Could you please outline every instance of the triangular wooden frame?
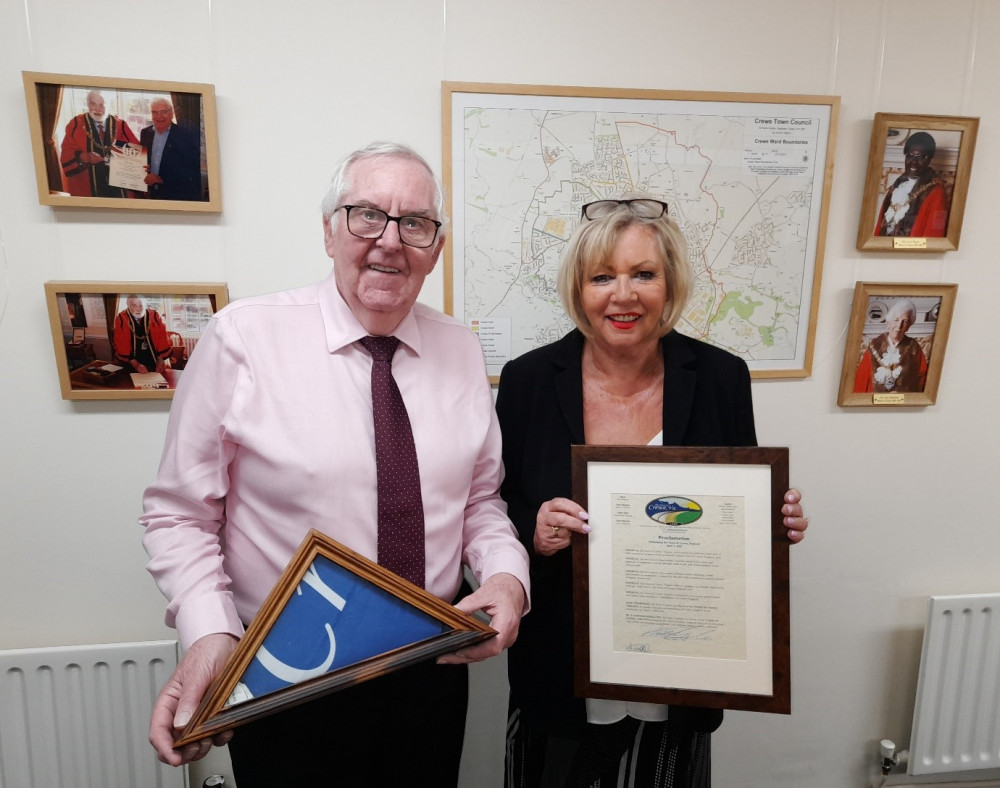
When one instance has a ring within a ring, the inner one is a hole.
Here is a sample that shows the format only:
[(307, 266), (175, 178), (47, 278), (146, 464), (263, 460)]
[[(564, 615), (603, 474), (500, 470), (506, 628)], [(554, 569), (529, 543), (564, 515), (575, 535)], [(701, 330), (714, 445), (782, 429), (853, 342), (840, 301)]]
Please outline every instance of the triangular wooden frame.
[[(175, 741), (174, 746), (178, 747), (207, 738), (284, 709), (387, 673), (489, 639), (497, 634), (492, 628), (317, 531), (313, 529), (303, 541), (280, 577), (221, 673), (208, 689), (193, 717)], [(253, 699), (228, 707), (227, 702), (294, 592), (317, 557), (323, 557), (339, 565), (360, 578), (390, 593), (400, 604), (414, 607), (451, 629), (443, 634), (412, 643)]]

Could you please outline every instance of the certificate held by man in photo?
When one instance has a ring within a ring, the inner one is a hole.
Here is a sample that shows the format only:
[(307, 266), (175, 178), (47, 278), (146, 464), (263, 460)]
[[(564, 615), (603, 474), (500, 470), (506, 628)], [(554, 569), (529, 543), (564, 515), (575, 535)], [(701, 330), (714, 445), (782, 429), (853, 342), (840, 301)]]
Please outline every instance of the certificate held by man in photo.
[(109, 164), (109, 185), (145, 193), (149, 190), (144, 180), (147, 174), (147, 157), (144, 149), (139, 145), (128, 143), (118, 147), (112, 147)]
[(746, 657), (746, 624), (744, 499), (736, 496), (687, 496), (675, 494), (615, 494), (612, 501), (613, 523), (612, 563), (613, 639), (614, 650), (668, 655), (742, 659)]

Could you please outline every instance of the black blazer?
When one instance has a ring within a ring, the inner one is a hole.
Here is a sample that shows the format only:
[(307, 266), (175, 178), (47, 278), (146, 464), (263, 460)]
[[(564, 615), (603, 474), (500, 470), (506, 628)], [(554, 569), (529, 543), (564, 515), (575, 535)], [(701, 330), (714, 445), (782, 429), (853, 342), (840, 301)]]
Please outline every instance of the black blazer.
[[(160, 163), (159, 174), (163, 180), (163, 184), (155, 184), (149, 187), (148, 199), (161, 199), (195, 201), (201, 201), (200, 140), (195, 132), (180, 124), (172, 124), (165, 144)], [(152, 165), (152, 146), (155, 130), (153, 126), (148, 126), (140, 131), (140, 142), (147, 151), (147, 164)]]
[[(584, 700), (573, 697), (572, 583), (570, 549), (547, 558), (533, 553), (534, 520), (541, 504), (555, 497), (571, 497), (571, 444), (584, 444), (582, 373), (583, 334), (576, 330), (552, 344), (529, 352), (503, 366), (496, 406), (502, 432), (505, 478), (500, 491), (508, 506), (509, 514), (531, 558), (532, 610), (522, 621), (518, 638), (509, 650), (508, 667), (512, 705), (518, 707), (537, 731), (553, 735), (578, 736), (586, 720)], [(745, 362), (728, 352), (672, 331), (660, 341), (664, 360), (663, 444), (682, 446), (753, 446), (756, 442), (749, 372)], [(721, 710), (671, 708), (671, 725), (702, 731), (713, 731), (721, 722)]]

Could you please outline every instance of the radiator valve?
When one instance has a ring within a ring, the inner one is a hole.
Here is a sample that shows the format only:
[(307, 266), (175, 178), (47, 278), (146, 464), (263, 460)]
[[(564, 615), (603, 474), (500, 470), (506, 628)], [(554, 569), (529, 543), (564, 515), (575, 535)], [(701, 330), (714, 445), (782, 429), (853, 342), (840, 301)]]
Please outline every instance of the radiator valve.
[(884, 739), (880, 741), (881, 769), (882, 775), (888, 775), (893, 767), (898, 764), (898, 759), (895, 753), (895, 745), (893, 741), (889, 739)]

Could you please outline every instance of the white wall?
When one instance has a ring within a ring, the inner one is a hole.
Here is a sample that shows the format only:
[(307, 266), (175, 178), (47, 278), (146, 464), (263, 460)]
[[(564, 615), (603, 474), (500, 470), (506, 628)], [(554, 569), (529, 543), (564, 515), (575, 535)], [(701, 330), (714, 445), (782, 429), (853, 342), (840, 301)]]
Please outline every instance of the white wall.
[[(227, 281), (233, 299), (314, 281), (329, 271), (316, 207), (336, 158), (375, 137), (405, 140), (440, 163), (440, 80), (842, 95), (842, 104), (813, 374), (807, 380), (754, 382), (759, 437), (764, 444), (791, 446), (793, 481), (804, 490), (814, 529), (792, 556), (793, 715), (787, 717), (731, 712), (715, 740), (716, 785), (836, 788), (863, 783), (876, 757), (878, 738), (908, 741), (925, 599), (929, 594), (996, 591), (1000, 530), (993, 526), (990, 494), (997, 484), (1000, 437), (993, 396), (1000, 382), (988, 334), (1000, 273), (995, 261), (991, 176), (998, 174), (1000, 3), (983, 0), (774, 0), (761, 4), (734, 0), (504, 1), (381, 0), (364, 4), (181, 0), (169, 5), (111, 0), (0, 0), (0, 148), (5, 166), (0, 201), (0, 605), (0, 648), (159, 638), (172, 634), (162, 625), (163, 601), (145, 572), (137, 519), (141, 491), (155, 473), (168, 410), (167, 402), (68, 402), (60, 398), (41, 283), (49, 279)], [(20, 70), (214, 83), (218, 99), (224, 210), (220, 216), (58, 210), (38, 206)], [(872, 117), (876, 111), (982, 116), (960, 252), (921, 256), (858, 253), (854, 245)], [(840, 409), (836, 396), (854, 281), (958, 282), (958, 299), (937, 406), (913, 409)], [(465, 786), (497, 786), (504, 700), (502, 662), (478, 671), (472, 732), (467, 747)], [(424, 287), (423, 301), (442, 306), (444, 278), (439, 270)], [(147, 252), (138, 266), (117, 252), (136, 246)]]

